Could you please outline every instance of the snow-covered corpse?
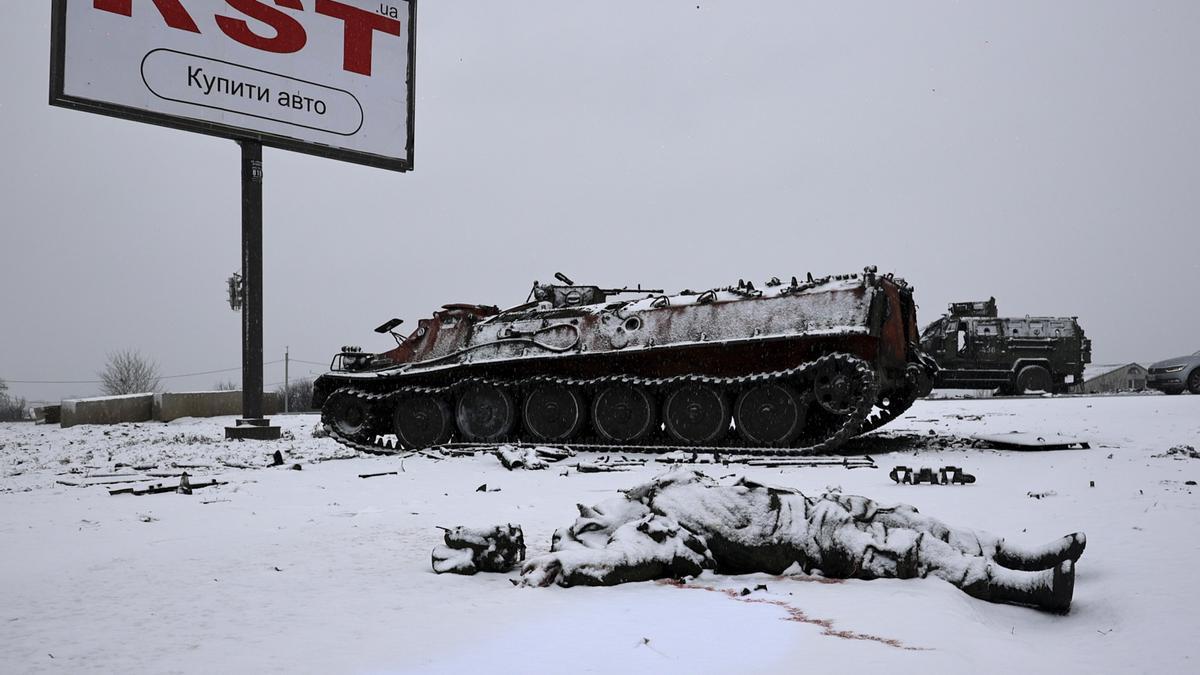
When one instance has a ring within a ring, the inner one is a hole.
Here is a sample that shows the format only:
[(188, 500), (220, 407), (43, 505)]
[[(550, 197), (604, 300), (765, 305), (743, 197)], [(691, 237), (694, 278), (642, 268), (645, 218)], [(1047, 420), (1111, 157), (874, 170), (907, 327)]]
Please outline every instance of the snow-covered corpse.
[(949, 526), (906, 505), (881, 505), (867, 498), (830, 492), (814, 498), (795, 490), (762, 485), (743, 479), (734, 484), (720, 484), (695, 471), (678, 469), (594, 507), (579, 506), (580, 516), (572, 526), (555, 533), (550, 553), (529, 560), (522, 571), (524, 585), (602, 585), (695, 575), (708, 568), (727, 574), (758, 572), (781, 574), (790, 568), (834, 578), (856, 579), (938, 577), (981, 600), (1029, 605), (1056, 612), (1068, 611), (1073, 594), (1074, 565), (1087, 544), (1083, 533), (1074, 533), (1042, 546), (1026, 547), (986, 533)]
[(231, 138), (257, 140), (271, 146), (402, 171), (412, 167), (412, 131), (415, 0), (136, 0), (55, 0), (51, 104)]

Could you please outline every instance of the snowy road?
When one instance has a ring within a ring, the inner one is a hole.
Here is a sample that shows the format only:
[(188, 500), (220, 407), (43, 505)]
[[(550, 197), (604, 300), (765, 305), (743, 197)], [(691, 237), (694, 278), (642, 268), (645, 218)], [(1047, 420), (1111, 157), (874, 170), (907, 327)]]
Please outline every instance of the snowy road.
[[(1067, 617), (981, 602), (936, 579), (821, 582), (810, 578), (705, 576), (685, 587), (649, 582), (610, 588), (513, 588), (510, 575), (438, 576), (431, 572), (429, 552), (441, 539), (436, 526), (520, 523), (532, 555), (546, 551), (553, 530), (574, 520), (576, 503), (593, 504), (664, 470), (655, 463), (620, 473), (580, 474), (557, 465), (543, 472), (507, 471), (490, 455), (448, 460), (344, 457), (347, 453), (327, 439), (311, 438), (315, 416), (278, 417), (292, 437), (278, 444), (218, 441), (226, 419), (103, 428), (0, 425), (0, 673), (64, 672), (787, 673), (884, 667), (890, 673), (1122, 672), (1189, 673), (1200, 670), (1200, 588), (1195, 565), (1200, 556), (1200, 493), (1200, 460), (1153, 456), (1183, 443), (1200, 448), (1200, 396), (923, 401), (880, 434), (962, 435), (1019, 430), (1062, 432), (1090, 437), (1092, 449), (1045, 452), (914, 448), (911, 440), (862, 440), (880, 469), (708, 467), (713, 477), (735, 473), (815, 492), (832, 485), (885, 502), (904, 501), (944, 520), (1037, 544), (1078, 529), (1088, 533), (1088, 549), (1079, 563), (1074, 608)], [(116, 464), (167, 466), (171, 463), (213, 465), (194, 474), (229, 482), (185, 495), (109, 496), (106, 486), (69, 487), (86, 473), (112, 473)], [(886, 472), (895, 466), (961, 466), (979, 478), (973, 486), (896, 486)], [(277, 447), (303, 470), (227, 468), (220, 463), (261, 466)], [(397, 474), (361, 480), (360, 474), (395, 470)], [(760, 584), (767, 589), (739, 597), (736, 592)]]

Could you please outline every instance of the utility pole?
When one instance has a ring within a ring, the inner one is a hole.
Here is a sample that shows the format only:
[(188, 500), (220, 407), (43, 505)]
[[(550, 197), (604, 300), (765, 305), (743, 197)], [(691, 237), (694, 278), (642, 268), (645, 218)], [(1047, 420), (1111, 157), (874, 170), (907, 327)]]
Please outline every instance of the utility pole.
[(282, 436), (279, 426), (271, 426), (269, 420), (263, 416), (263, 363), (262, 334), (263, 312), (262, 283), (262, 189), (263, 185), (262, 144), (257, 141), (243, 140), (238, 142), (241, 148), (242, 222), (242, 278), (244, 298), (242, 309), (243, 382), (242, 393), (242, 417), (236, 421), (236, 426), (226, 427), (226, 438), (239, 439), (277, 440)]
[(289, 347), (285, 345), (285, 363), (284, 412), (285, 414), (289, 412), (290, 393), (289, 376), (289, 366), (290, 362)]

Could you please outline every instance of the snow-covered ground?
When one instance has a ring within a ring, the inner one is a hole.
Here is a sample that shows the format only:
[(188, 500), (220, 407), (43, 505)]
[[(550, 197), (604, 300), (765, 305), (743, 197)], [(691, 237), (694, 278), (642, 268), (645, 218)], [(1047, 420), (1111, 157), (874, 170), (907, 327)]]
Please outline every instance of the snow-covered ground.
[[(220, 438), (229, 419), (66, 429), (0, 424), (0, 673), (77, 672), (795, 673), (800, 672), (983, 673), (1190, 673), (1200, 671), (1200, 493), (1185, 481), (1200, 481), (1200, 460), (1155, 456), (1183, 443), (1200, 448), (1200, 395), (926, 401), (857, 447), (876, 458), (879, 469), (708, 466), (714, 478), (736, 473), (816, 492), (829, 485), (884, 501), (904, 501), (947, 521), (1037, 544), (1082, 529), (1089, 545), (1079, 563), (1073, 610), (1066, 617), (978, 601), (937, 579), (823, 582), (810, 578), (704, 576), (682, 587), (653, 581), (608, 588), (516, 588), (509, 581), (518, 574), (434, 575), (429, 551), (442, 540), (438, 526), (520, 523), (532, 555), (547, 551), (553, 530), (574, 521), (577, 503), (594, 504), (665, 469), (654, 462), (619, 473), (578, 473), (568, 467), (586, 455), (537, 471), (506, 471), (492, 455), (444, 459), (353, 456), (328, 439), (312, 438), (315, 416), (279, 416), (288, 438), (278, 443), (228, 442)], [(76, 487), (87, 473), (170, 472), (172, 463), (192, 465), (193, 482), (214, 477), (229, 483), (182, 494), (110, 495), (106, 486)], [(1091, 450), (1028, 452), (939, 447), (926, 439), (1015, 430), (1061, 432), (1089, 437)], [(886, 475), (893, 465), (962, 467), (979, 478), (972, 486), (897, 486)], [(244, 468), (265, 466), (275, 448), (287, 454), (283, 468)], [(398, 472), (364, 480), (358, 474)]]

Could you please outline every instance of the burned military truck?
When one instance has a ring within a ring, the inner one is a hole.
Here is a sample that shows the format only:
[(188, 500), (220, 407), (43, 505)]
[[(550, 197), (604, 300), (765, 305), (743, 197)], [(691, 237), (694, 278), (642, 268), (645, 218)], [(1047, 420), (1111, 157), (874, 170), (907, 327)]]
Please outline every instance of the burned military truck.
[(455, 443), (533, 442), (651, 452), (677, 446), (797, 454), (831, 451), (855, 435), (884, 424), (908, 408), (930, 386), (934, 364), (920, 353), (912, 289), (902, 280), (867, 267), (864, 273), (785, 281), (775, 278), (756, 289), (753, 283), (667, 295), (658, 290), (580, 286), (559, 273), (554, 284), (535, 284), (526, 302), (504, 310), (489, 305), (447, 304), (405, 337), (394, 331), (401, 321), (395, 318), (375, 330), (394, 335), (396, 348), (374, 355), (346, 347), (314, 385), (314, 401), (332, 438), (363, 451), (425, 447)]
[(1003, 394), (1043, 392), (1064, 393), (1070, 384), (1082, 381), (1084, 365), (1091, 361), (1091, 343), (1075, 317), (999, 317), (994, 296), (987, 301), (951, 303), (948, 313), (925, 328), (921, 340), (922, 349), (936, 360), (939, 367), (933, 385), (940, 388), (975, 389), (994, 389)]

